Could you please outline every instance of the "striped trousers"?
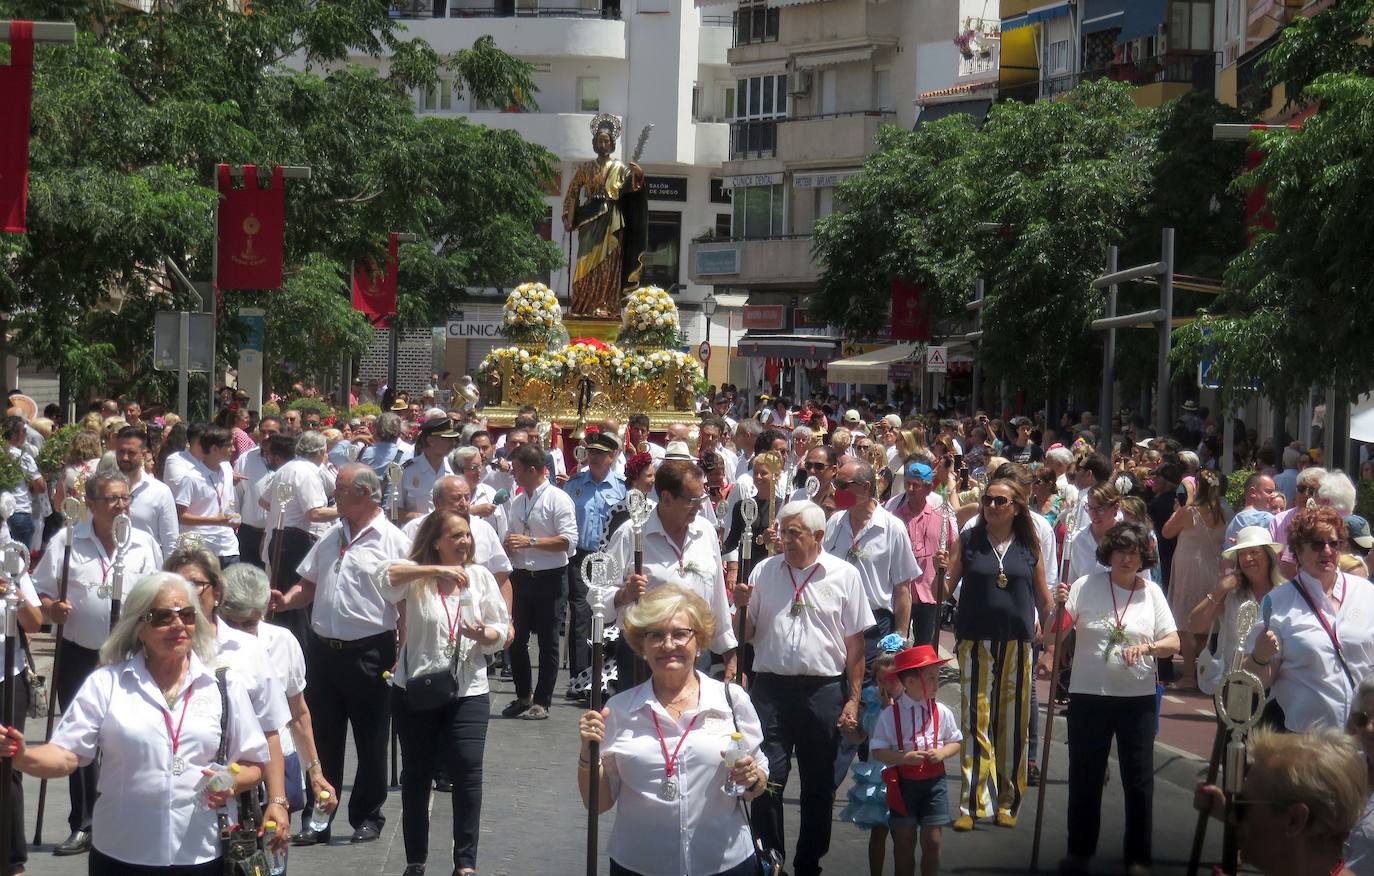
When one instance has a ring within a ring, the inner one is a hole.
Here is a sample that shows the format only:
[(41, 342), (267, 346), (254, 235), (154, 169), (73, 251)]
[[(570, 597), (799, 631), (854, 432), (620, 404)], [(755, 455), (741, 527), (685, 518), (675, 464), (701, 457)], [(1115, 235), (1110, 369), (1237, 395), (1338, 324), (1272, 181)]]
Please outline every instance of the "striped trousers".
[(1027, 641), (958, 640), (956, 650), (960, 671), (962, 740), (960, 815), (984, 818), (994, 815), (991, 795), (995, 794), (996, 812), (1016, 816), (1023, 801), (1027, 785), (1027, 756), (1030, 697), (1032, 686), (1032, 644)]

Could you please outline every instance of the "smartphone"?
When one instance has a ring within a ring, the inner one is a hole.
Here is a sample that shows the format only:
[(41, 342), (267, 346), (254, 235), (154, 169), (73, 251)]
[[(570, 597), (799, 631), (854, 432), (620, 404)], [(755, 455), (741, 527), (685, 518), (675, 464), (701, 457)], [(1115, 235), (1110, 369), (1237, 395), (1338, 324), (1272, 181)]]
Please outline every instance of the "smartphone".
[(969, 471), (966, 467), (962, 465), (962, 457), (960, 457), (958, 488), (961, 492), (969, 489)]

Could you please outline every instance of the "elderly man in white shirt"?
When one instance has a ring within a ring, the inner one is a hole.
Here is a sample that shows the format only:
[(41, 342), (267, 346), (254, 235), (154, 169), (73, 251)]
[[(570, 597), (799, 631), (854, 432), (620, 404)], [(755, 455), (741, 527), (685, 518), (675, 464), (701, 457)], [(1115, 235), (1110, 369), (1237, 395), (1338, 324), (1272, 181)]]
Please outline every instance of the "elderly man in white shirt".
[(449, 463), (454, 474), (460, 476), (467, 482), (471, 499), (470, 514), (487, 522), (497, 535), (504, 538), (506, 527), (505, 507), (510, 498), (510, 491), (501, 491), (482, 480), (486, 467), (480, 450), (475, 446), (457, 448), (449, 457)]
[[(111, 604), (115, 564), (114, 519), (129, 510), (129, 484), (122, 474), (95, 474), (86, 481), (85, 490), (91, 520), (76, 525), (71, 532), (71, 559), (65, 600), (61, 599), (63, 559), (69, 539), (65, 528), (55, 534), (34, 574), (38, 596), (49, 619), (62, 627), (62, 659), (54, 687), (60, 706), (67, 708), (98, 663), (99, 650), (111, 631)], [(98, 774), (96, 763), (78, 768), (69, 778), (71, 809), (69, 817), (70, 836), (58, 846), (62, 854), (78, 854), (89, 849)], [(131, 525), (130, 540), (124, 557), (123, 574), (126, 589), (145, 574), (159, 570), (162, 559), (161, 549), (149, 534)]]
[(806, 500), (787, 503), (778, 513), (783, 552), (756, 565), (747, 583), (736, 587), (736, 603), (749, 607), (743, 636), (754, 648), (752, 697), (765, 734), (761, 750), (769, 764), (770, 782), (779, 789), (755, 801), (752, 817), (755, 832), (764, 847), (785, 854), (782, 799), (795, 753), (801, 783), (798, 837), (791, 870), (800, 876), (820, 874), (820, 862), (829, 849), (840, 726), (856, 726), (865, 666), (865, 633), (876, 624), (869, 598), (857, 567), (821, 549), (827, 526), (822, 509)]
[(116, 467), (129, 481), (131, 504), (128, 513), (134, 527), (152, 536), (165, 557), (173, 549), (180, 531), (175, 501), (169, 487), (144, 471), (144, 455), (147, 439), (146, 433), (140, 427), (126, 426), (117, 433), (114, 450)]
[(189, 471), (172, 486), (178, 514), (178, 521), (183, 530), (197, 534), (224, 567), (238, 562), (238, 541), (231, 524), (235, 510), (232, 471), (229, 461), (233, 451), (232, 437), (228, 429), (212, 426), (204, 429), (198, 438), (202, 456)]
[[(380, 511), (381, 481), (369, 466), (360, 463), (348, 465), (338, 473), (336, 495), (339, 519), (315, 544), (298, 568), (300, 579), (288, 592), (272, 595), (277, 609), (301, 609), (313, 603), (307, 658), (306, 700), (311, 712), (324, 778), (335, 788), (343, 787), (344, 746), (347, 730), (351, 727), (358, 758), (348, 805), (348, 822), (354, 829), (351, 842), (369, 842), (377, 839), (386, 820), (381, 811), (387, 795), (386, 758), (389, 722), (389, 697), (383, 673), (395, 664), (397, 611), (383, 596), (379, 577), (387, 563), (407, 556), (410, 542)], [(292, 840), (300, 845), (327, 843), (330, 833), (305, 829)]]

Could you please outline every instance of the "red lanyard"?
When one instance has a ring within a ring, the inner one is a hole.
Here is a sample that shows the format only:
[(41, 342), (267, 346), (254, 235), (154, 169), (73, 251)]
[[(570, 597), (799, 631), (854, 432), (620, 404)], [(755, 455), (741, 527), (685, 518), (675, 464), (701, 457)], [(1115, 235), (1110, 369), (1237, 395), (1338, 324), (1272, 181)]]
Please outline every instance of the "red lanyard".
[(665, 775), (667, 779), (672, 779), (674, 775), (679, 753), (700, 714), (693, 716), (690, 720), (671, 756), (669, 755), (665, 738), (662, 732), (656, 713), (650, 712), (662, 748), (665, 764)]
[(189, 688), (183, 693), (183, 705), (176, 729), (173, 731), (170, 712), (163, 708), (159, 707), (164, 717), (171, 744), (171, 751), (174, 756), (178, 753), (179, 741), (191, 695)]
[(340, 547), (336, 569), (341, 566), (347, 552), (370, 532), (373, 528), (370, 524), (361, 531), (356, 537), (346, 543), (344, 541), (343, 531), (341, 527)]
[(456, 629), (462, 617), (461, 610), (461, 600), (456, 614), (449, 613), (447, 598), (441, 593), (439, 593), (439, 598), (444, 610), (448, 625), (448, 642), (453, 643), (456, 639)]
[[(910, 741), (913, 751), (928, 750), (917, 748), (917, 737), (924, 739), (926, 728), (932, 728), (930, 743), (932, 748), (938, 745), (939, 735), (939, 714), (934, 698), (927, 700), (925, 706), (927, 713), (927, 720), (918, 726), (915, 716), (915, 706), (910, 707), (912, 731)], [(893, 702), (894, 727), (898, 751), (903, 751), (902, 742), (903, 732), (898, 703)], [(921, 728), (918, 734), (917, 726)]]
[(680, 575), (685, 573), (685, 550), (679, 550), (668, 535), (664, 532), (664, 538), (677, 558), (678, 571)]
[[(1319, 622), (1332, 641), (1339, 655), (1341, 648), (1338, 637), (1332, 625), (1326, 618), (1321, 608), (1309, 596), (1308, 600), (1311, 604)], [(1341, 589), (1341, 602), (1346, 594), (1345, 578), (1344, 573), (1341, 573), (1338, 579)], [(1297, 585), (1306, 593), (1306, 588), (1302, 581), (1296, 581)]]
[(97, 560), (102, 572), (100, 584), (104, 585), (107, 579), (110, 570), (112, 566), (112, 561), (108, 565), (105, 560), (104, 550), (98, 539), (96, 539), (97, 551)]
[(790, 565), (784, 563), (789, 575), (794, 591), (794, 596), (793, 605), (799, 605), (803, 602), (801, 596), (812, 579), (821, 568), (821, 563), (815, 564), (800, 585), (797, 585), (795, 576)]
[(1109, 589), (1113, 606), (1113, 611), (1116, 622), (1116, 630), (1124, 630), (1124, 618), (1129, 608), (1131, 599), (1134, 594), (1134, 590), (1130, 591), (1126, 603), (1118, 614), (1117, 607), (1117, 602), (1115, 596), (1116, 585), (1109, 579)]

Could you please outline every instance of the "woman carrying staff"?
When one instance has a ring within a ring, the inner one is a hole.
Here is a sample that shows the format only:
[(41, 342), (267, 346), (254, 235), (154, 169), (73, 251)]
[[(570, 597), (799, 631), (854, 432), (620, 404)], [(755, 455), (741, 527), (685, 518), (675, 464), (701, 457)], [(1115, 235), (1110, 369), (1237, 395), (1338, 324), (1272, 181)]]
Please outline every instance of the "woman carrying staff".
[[(94, 813), (89, 872), (93, 876), (141, 876), (145, 874), (216, 876), (222, 872), (220, 837), (215, 809), (228, 805), (230, 822), (237, 820), (236, 795), (256, 787), (268, 756), (267, 745), (244, 689), (230, 672), (222, 694), (214, 671), (215, 651), (213, 634), (187, 580), (170, 573), (154, 573), (139, 580), (125, 597), (121, 617), (101, 650), (101, 665), (85, 682), (61, 719), (50, 743), (28, 746), (18, 728), (4, 728), (0, 756), (12, 756), (17, 770), (37, 778), (60, 778), (100, 756), (102, 762)], [(232, 791), (209, 796), (208, 807), (197, 792), (198, 782), (214, 768), (223, 735), (228, 762), (239, 767)], [(227, 697), (228, 716), (222, 715), (222, 696)]]
[(1221, 674), (1229, 671), (1231, 658), (1238, 646), (1236, 626), (1239, 608), (1249, 600), (1260, 604), (1274, 588), (1284, 584), (1278, 568), (1280, 546), (1271, 539), (1266, 526), (1247, 526), (1238, 531), (1235, 544), (1221, 552), (1223, 559), (1236, 563), (1236, 570), (1223, 575), (1218, 583), (1195, 607), (1188, 619), (1188, 628), (1195, 633), (1205, 634), (1215, 625), (1219, 634), (1215, 654), (1219, 667), (1216, 671), (1198, 673), (1199, 688), (1209, 696), (1214, 693)]
[[(1146, 527), (1135, 523), (1120, 523), (1107, 530), (1097, 547), (1097, 562), (1106, 568), (1056, 588), (1056, 600), (1063, 605), (1076, 636), (1067, 710), (1069, 763), (1069, 790), (1067, 832), (1068, 855), (1060, 864), (1060, 874), (1086, 874), (1097, 847), (1101, 819), (1103, 779), (1113, 738), (1117, 745), (1125, 804), (1125, 859), (1128, 876), (1147, 874), (1151, 859), (1156, 661), (1173, 655), (1179, 648), (1179, 636), (1163, 592), (1144, 573), (1157, 562)], [(1052, 676), (1054, 645), (1048, 635), (1037, 673), (1041, 679)]]
[(510, 620), (499, 586), (490, 571), (473, 563), (474, 543), (467, 515), (438, 509), (427, 517), (416, 534), (408, 561), (393, 562), (387, 569), (385, 598), (405, 606), (404, 641), (392, 679), (392, 703), (402, 755), (402, 828), (407, 860), (406, 876), (423, 875), (429, 846), (429, 792), (436, 767), (441, 765), (452, 786), (454, 874), (474, 874), (481, 816), (484, 750), (491, 707), (485, 657), (500, 650), (506, 642)]
[(1050, 602), (1040, 544), (1023, 489), (1014, 479), (993, 478), (984, 490), (979, 521), (963, 532), (950, 551), (947, 588), (951, 592), (962, 583), (955, 620), (956, 649), (961, 673), (962, 778), (956, 831), (969, 831), (977, 819), (995, 815), (998, 826), (1015, 827), (1028, 776), (1026, 728), (1029, 720), (1033, 643), (1038, 637), (1037, 611), (1042, 623), (1049, 618)]
[(666, 583), (648, 592), (624, 614), (623, 631), (635, 652), (647, 660), (652, 678), (640, 685), (614, 695), (600, 712), (585, 711), (578, 724), (582, 744), (578, 768), (578, 784), (584, 805), (588, 804), (592, 742), (601, 743), (598, 801), (601, 813), (619, 807), (609, 844), (610, 876), (754, 876), (758, 865), (744, 808), (724, 788), (730, 782), (742, 789), (741, 798), (752, 801), (767, 789), (767, 760), (760, 754), (740, 756), (729, 769), (721, 758), (737, 729), (749, 751), (757, 752), (763, 737), (757, 713), (743, 688), (719, 682), (695, 669), (701, 653), (715, 637), (715, 614), (705, 600), (685, 587)]

